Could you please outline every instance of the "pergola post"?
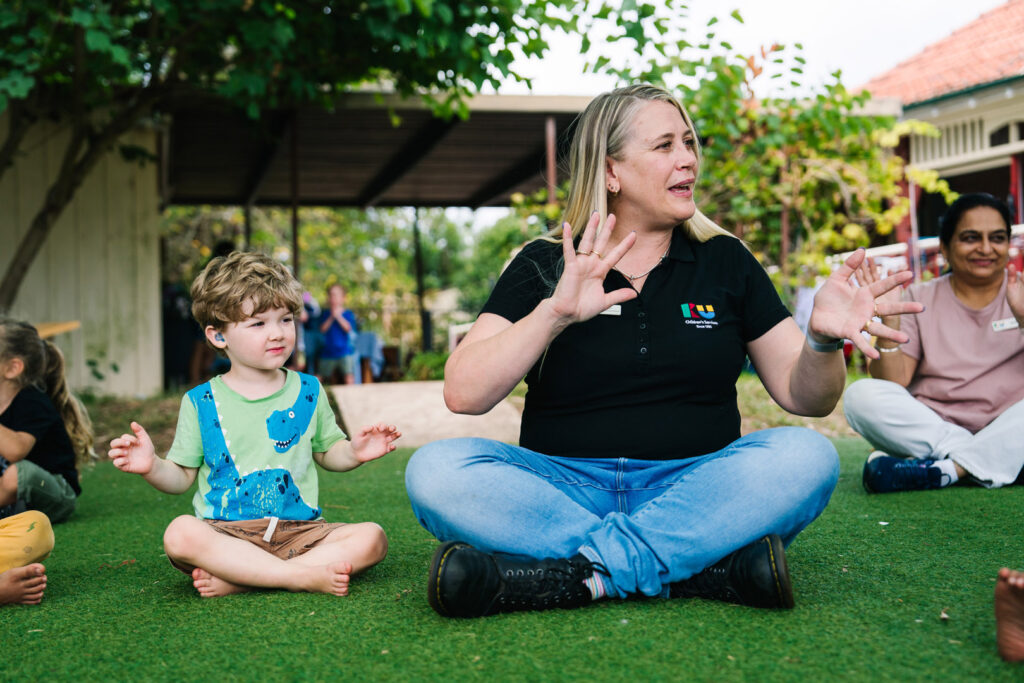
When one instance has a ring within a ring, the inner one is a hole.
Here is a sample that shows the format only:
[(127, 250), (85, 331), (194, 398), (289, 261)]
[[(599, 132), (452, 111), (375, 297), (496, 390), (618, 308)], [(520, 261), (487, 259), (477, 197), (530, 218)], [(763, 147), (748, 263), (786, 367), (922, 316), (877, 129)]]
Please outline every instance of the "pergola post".
[(554, 116), (547, 116), (545, 123), (546, 162), (547, 200), (549, 205), (557, 203), (556, 189), (557, 185), (556, 154), (556, 122)]
[(418, 305), (421, 324), (422, 347), (423, 351), (428, 352), (432, 350), (432, 327), (430, 313), (426, 310), (424, 300), (424, 271), (419, 222), (419, 207), (413, 207), (414, 258)]
[(247, 250), (251, 247), (252, 227), (252, 204), (244, 204), (243, 209), (244, 225), (243, 227), (244, 249)]
[(298, 214), (299, 202), (299, 183), (298, 174), (299, 166), (297, 113), (290, 128), (290, 162), (289, 166), (291, 210), (292, 250), (292, 258), (293, 274), (296, 279), (300, 279), (300, 261), (298, 231), (299, 233), (299, 218)]

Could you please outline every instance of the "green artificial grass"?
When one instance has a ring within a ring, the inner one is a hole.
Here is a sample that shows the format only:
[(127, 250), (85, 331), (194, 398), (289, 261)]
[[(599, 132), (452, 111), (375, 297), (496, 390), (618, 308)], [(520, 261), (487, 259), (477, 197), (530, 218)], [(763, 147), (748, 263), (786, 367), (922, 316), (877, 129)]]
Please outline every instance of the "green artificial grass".
[(1024, 489), (965, 489), (869, 496), (860, 487), (860, 468), (868, 446), (858, 438), (836, 438), (842, 462), (841, 480), (826, 512), (787, 551), (798, 607), (784, 613), (698, 600), (605, 601), (580, 610), (511, 614), (476, 620), (446, 620), (432, 613), (425, 599), (426, 574), (436, 541), (415, 522), (404, 493), (403, 474), (408, 448), (347, 474), (323, 473), (321, 501), (329, 521), (377, 521), (387, 530), (391, 546), (387, 560), (354, 580), (349, 597), (263, 592), (206, 600), (198, 598), (186, 577), (170, 567), (161, 549), (161, 531), (175, 515), (190, 513), (190, 495), (170, 496), (154, 491), (139, 477), (118, 472), (106, 462), (85, 473), (79, 509), (71, 521), (56, 527), (57, 547), (47, 562), (49, 583), (42, 606), (0, 608), (0, 631), (5, 637), (3, 679), (224, 680), (275, 679), (295, 680), (464, 679), (521, 680), (794, 680), (816, 678), (916, 680), (934, 676), (952, 680), (1020, 680), (1024, 667), (1003, 663), (996, 655), (992, 599), (997, 568), (1024, 564), (1018, 524), (1024, 510)]

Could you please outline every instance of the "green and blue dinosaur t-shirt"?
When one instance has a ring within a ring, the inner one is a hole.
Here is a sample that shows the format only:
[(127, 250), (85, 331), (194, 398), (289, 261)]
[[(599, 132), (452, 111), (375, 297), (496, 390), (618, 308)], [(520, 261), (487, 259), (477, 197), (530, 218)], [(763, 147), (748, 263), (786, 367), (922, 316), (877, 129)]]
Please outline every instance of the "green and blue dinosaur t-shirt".
[(232, 391), (219, 376), (189, 391), (182, 400), (175, 437), (167, 459), (185, 467), (198, 468), (198, 489), (193, 500), (196, 515), (203, 518), (235, 521), (275, 517), (288, 520), (310, 520), (319, 518), (317, 471), (311, 454), (326, 451), (345, 435), (338, 426), (323, 389), (316, 377), (288, 370), (284, 386), (274, 394), (252, 401)]

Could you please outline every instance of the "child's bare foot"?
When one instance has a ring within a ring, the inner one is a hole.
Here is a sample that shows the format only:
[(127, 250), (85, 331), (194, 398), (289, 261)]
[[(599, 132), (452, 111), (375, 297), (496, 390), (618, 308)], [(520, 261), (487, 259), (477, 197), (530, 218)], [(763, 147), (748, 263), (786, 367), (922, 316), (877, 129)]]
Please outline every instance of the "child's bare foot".
[(341, 596), (347, 595), (353, 565), (347, 562), (336, 562), (326, 565), (310, 568), (310, 580), (305, 589), (309, 592), (319, 592)]
[(1007, 661), (1024, 661), (1024, 572), (1003, 568), (999, 570), (995, 592), (995, 611), (997, 626), (997, 645), (1000, 656)]
[(214, 576), (207, 571), (201, 568), (195, 568), (192, 572), (193, 584), (200, 596), (204, 598), (219, 597), (227, 595), (249, 591), (250, 587), (234, 584)]
[(46, 584), (45, 567), (41, 564), (35, 563), (26, 566), (13, 568), (0, 574), (0, 604), (39, 604), (42, 600)]

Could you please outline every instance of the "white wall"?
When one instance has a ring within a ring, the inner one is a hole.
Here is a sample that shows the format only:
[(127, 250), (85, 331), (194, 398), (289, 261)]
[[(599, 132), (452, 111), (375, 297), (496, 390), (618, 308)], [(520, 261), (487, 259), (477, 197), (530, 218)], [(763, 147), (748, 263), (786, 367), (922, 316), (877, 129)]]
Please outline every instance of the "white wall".
[[(115, 149), (99, 162), (55, 224), (30, 269), (9, 314), (34, 323), (73, 320), (81, 321), (81, 329), (56, 336), (53, 340), (63, 351), (68, 363), (68, 380), (74, 389), (92, 388), (100, 393), (124, 395), (150, 395), (163, 388), (160, 297), (159, 218), (156, 163), (126, 163)], [(49, 123), (37, 125), (21, 146), (21, 155), (0, 179), (0, 271), (4, 271), (39, 207), (56, 172), (69, 134), (67, 127)], [(121, 141), (155, 150), (155, 134), (137, 130)], [(7, 135), (7, 118), (0, 114), (0, 135)], [(93, 376), (90, 360), (105, 377), (101, 380)]]

